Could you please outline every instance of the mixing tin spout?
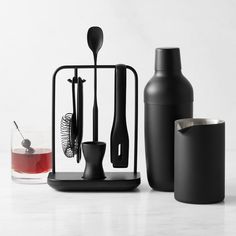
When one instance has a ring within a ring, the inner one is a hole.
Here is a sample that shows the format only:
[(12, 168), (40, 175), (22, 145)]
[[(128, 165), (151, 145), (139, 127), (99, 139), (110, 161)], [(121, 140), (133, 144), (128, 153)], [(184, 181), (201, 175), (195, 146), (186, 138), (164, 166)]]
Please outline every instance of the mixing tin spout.
[(184, 119), (176, 120), (175, 122), (177, 130), (178, 131), (183, 133), (184, 132), (193, 127), (198, 126), (213, 125), (221, 123), (225, 123), (223, 122), (225, 121), (216, 119), (202, 118), (186, 118), (188, 119)]
[(190, 126), (186, 127), (182, 127), (178, 122), (177, 125), (177, 131), (182, 133), (186, 131), (192, 127)]

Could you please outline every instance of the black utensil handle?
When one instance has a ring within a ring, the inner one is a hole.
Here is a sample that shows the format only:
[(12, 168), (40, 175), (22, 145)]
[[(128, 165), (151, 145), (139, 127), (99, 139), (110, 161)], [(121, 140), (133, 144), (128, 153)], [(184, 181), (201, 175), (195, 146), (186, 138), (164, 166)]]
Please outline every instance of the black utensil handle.
[(77, 132), (76, 125), (76, 110), (75, 93), (75, 89), (76, 77), (76, 73), (75, 71), (75, 75), (72, 80), (72, 99), (73, 111), (71, 119), (71, 129), (70, 127), (71, 138), (70, 136), (71, 147), (73, 151), (73, 156), (75, 153), (75, 144)]
[(126, 69), (125, 65), (118, 65), (116, 66), (115, 75), (115, 119), (119, 120), (119, 122), (125, 122), (126, 124)]
[(111, 133), (111, 144), (110, 142), (111, 148), (111, 162), (113, 163), (113, 167), (118, 168), (123, 168), (128, 167), (129, 144), (129, 140), (127, 127), (126, 120), (126, 66), (124, 65), (117, 65), (115, 71), (115, 99), (114, 118), (113, 125)]
[(93, 140), (94, 142), (98, 141), (98, 109), (97, 102), (94, 101), (93, 110)]
[(93, 113), (93, 141), (98, 141), (98, 113), (97, 96), (97, 55), (98, 54), (94, 53), (94, 67), (95, 65), (94, 70), (94, 96)]
[(76, 112), (76, 108), (75, 95), (75, 87), (76, 79), (75, 76), (72, 80), (72, 100), (73, 110), (73, 114), (77, 113)]
[(85, 80), (82, 80), (80, 76), (77, 81), (77, 116), (77, 140), (78, 144), (77, 159), (77, 163), (79, 163), (81, 158), (81, 148), (80, 148), (82, 140), (83, 134), (83, 82), (85, 82)]
[(83, 82), (84, 82), (79, 76), (78, 80), (78, 84), (77, 101), (77, 135), (78, 145), (80, 146), (82, 140), (83, 132)]

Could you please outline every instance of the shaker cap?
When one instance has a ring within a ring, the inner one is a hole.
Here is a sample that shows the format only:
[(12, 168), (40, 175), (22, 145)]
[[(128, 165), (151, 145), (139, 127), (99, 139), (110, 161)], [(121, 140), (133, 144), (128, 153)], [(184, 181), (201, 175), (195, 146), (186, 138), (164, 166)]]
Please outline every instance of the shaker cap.
[(180, 52), (179, 48), (156, 48), (155, 53), (155, 71), (162, 70), (181, 70), (181, 65)]
[(155, 51), (155, 72), (151, 80), (147, 84), (144, 91), (144, 102), (150, 104), (157, 104), (161, 105), (186, 103), (193, 102), (193, 88), (189, 82), (184, 76), (181, 71), (180, 48), (157, 48)]

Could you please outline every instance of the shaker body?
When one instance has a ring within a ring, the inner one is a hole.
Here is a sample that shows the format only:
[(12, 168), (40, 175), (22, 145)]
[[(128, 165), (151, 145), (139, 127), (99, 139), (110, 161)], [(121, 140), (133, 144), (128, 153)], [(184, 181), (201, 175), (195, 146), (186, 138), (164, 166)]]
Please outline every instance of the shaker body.
[(147, 84), (144, 91), (145, 115), (145, 149), (146, 155), (147, 173), (149, 184), (154, 190), (169, 191), (174, 191), (174, 123), (176, 119), (187, 118), (192, 118), (193, 114), (193, 90), (191, 85), (181, 72), (180, 52), (178, 48), (157, 48), (156, 51), (155, 74)]
[(148, 180), (149, 184), (153, 189), (163, 191), (173, 191), (174, 183), (174, 121), (182, 117), (192, 117), (193, 113), (193, 102), (188, 103), (167, 105), (145, 104), (145, 142), (146, 158), (147, 172)]

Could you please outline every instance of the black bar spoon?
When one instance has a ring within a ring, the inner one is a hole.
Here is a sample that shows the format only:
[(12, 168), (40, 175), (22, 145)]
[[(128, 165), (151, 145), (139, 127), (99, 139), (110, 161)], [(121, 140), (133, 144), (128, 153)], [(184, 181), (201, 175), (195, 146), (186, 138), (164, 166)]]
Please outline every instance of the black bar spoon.
[(94, 71), (94, 95), (93, 114), (93, 141), (98, 141), (98, 114), (97, 95), (97, 56), (98, 52), (102, 46), (103, 44), (103, 32), (101, 28), (96, 26), (89, 28), (87, 35), (87, 40), (89, 48), (92, 50), (94, 58), (94, 66), (95, 64)]
[(94, 94), (93, 117), (93, 141), (85, 142), (82, 143), (82, 149), (86, 163), (84, 173), (82, 178), (89, 180), (100, 179), (106, 178), (104, 172), (102, 164), (103, 159), (105, 152), (106, 147), (106, 143), (98, 141), (98, 117), (97, 94), (97, 56), (98, 52), (102, 46), (103, 42), (103, 33), (101, 28), (97, 27), (92, 27), (88, 30), (87, 37), (88, 44), (93, 53), (94, 57)]

